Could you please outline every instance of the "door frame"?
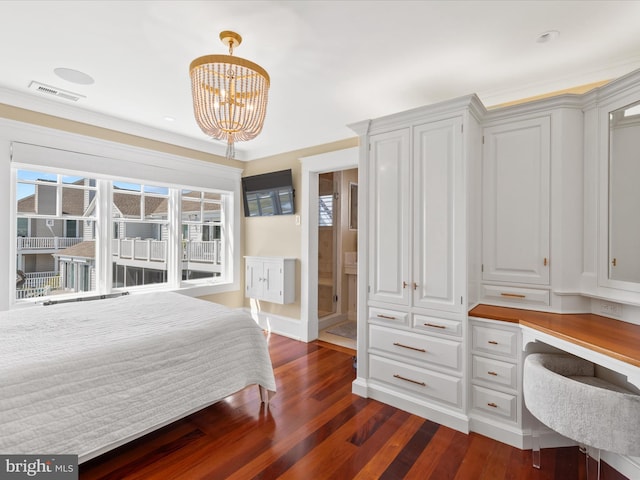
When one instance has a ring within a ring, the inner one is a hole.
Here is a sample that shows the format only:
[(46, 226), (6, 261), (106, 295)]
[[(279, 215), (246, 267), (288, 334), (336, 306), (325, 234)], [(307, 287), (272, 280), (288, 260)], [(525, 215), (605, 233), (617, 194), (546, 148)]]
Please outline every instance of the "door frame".
[(301, 332), (303, 341), (309, 342), (317, 339), (318, 335), (318, 222), (317, 214), (319, 189), (318, 184), (319, 174), (324, 173), (358, 168), (359, 147), (350, 148), (313, 156), (299, 158), (302, 165), (301, 200), (302, 229), (301, 242)]

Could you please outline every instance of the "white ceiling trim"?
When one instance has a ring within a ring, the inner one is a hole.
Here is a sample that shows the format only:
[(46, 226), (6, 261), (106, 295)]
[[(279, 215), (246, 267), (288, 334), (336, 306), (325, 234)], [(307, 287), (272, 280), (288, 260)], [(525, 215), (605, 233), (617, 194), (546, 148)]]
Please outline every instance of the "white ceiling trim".
[[(225, 156), (226, 150), (226, 145), (212, 141), (200, 140), (126, 120), (104, 114), (84, 109), (78, 106), (68, 104), (61, 100), (55, 100), (47, 98), (40, 98), (31, 94), (24, 93), (9, 89), (0, 87), (0, 102), (8, 105), (94, 126), (190, 149), (220, 156)], [(245, 161), (249, 160), (243, 150), (236, 148), (236, 154), (235, 159)]]

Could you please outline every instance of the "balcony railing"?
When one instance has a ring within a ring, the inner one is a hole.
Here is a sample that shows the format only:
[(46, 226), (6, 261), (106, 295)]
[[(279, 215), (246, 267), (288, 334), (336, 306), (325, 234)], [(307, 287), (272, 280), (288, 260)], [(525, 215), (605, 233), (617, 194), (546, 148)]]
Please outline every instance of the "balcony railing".
[(214, 240), (212, 241), (191, 241), (185, 242), (183, 249), (183, 260), (191, 262), (217, 264), (221, 264), (221, 240)]
[[(112, 255), (119, 258), (140, 260), (147, 261), (165, 262), (167, 252), (166, 241), (148, 239), (126, 238), (124, 239), (112, 239)], [(212, 241), (184, 241), (182, 251), (182, 261), (211, 264), (219, 265), (222, 263), (221, 258), (221, 240), (214, 240)]]
[(61, 250), (75, 245), (83, 241), (83, 238), (71, 237), (17, 237), (17, 250)]
[(29, 298), (40, 297), (50, 295), (51, 289), (48, 285), (46, 286), (34, 288), (30, 288), (16, 289), (16, 299), (19, 300)]
[(54, 272), (34, 272), (32, 273), (26, 273), (26, 280), (22, 287), (25, 289), (39, 289), (45, 287), (49, 287), (50, 290), (57, 290), (62, 288), (62, 277)]
[(158, 240), (133, 238), (126, 238), (122, 239), (112, 239), (113, 256), (125, 259), (141, 260), (145, 261), (166, 262), (166, 242)]

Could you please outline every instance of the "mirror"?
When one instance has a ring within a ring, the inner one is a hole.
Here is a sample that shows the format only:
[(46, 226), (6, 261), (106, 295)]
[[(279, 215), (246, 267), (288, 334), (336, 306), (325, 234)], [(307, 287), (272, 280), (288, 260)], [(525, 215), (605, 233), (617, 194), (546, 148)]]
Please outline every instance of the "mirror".
[(640, 283), (640, 101), (614, 111), (609, 114), (609, 279), (636, 283)]

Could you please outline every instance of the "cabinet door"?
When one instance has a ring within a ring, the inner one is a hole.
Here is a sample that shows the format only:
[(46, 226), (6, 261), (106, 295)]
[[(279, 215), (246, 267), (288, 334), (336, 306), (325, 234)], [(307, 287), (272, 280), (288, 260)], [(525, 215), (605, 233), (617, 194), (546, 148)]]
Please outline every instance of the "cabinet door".
[(263, 265), (261, 261), (250, 260), (246, 259), (245, 286), (245, 297), (250, 298), (261, 298), (263, 290), (262, 274), (263, 270)]
[(459, 197), (463, 194), (462, 147), (462, 118), (455, 118), (419, 126), (414, 129), (413, 182), (414, 219), (413, 224), (413, 277), (412, 282), (413, 302), (415, 306), (450, 311), (461, 311), (459, 280), (454, 269), (464, 265), (462, 261), (456, 261), (456, 251), (463, 253), (465, 243), (464, 212), (457, 210), (465, 204)]
[(263, 294), (262, 299), (266, 301), (277, 303), (283, 303), (283, 291), (284, 287), (283, 280), (283, 266), (282, 262), (264, 261), (263, 266)]
[(549, 285), (550, 159), (550, 117), (542, 117), (524, 121), (486, 128), (484, 132), (483, 173), (483, 280)]
[(409, 304), (409, 210), (409, 192), (410, 188), (409, 171), (409, 129), (401, 130), (370, 136), (369, 186), (369, 246), (369, 299), (378, 301), (404, 305)]

